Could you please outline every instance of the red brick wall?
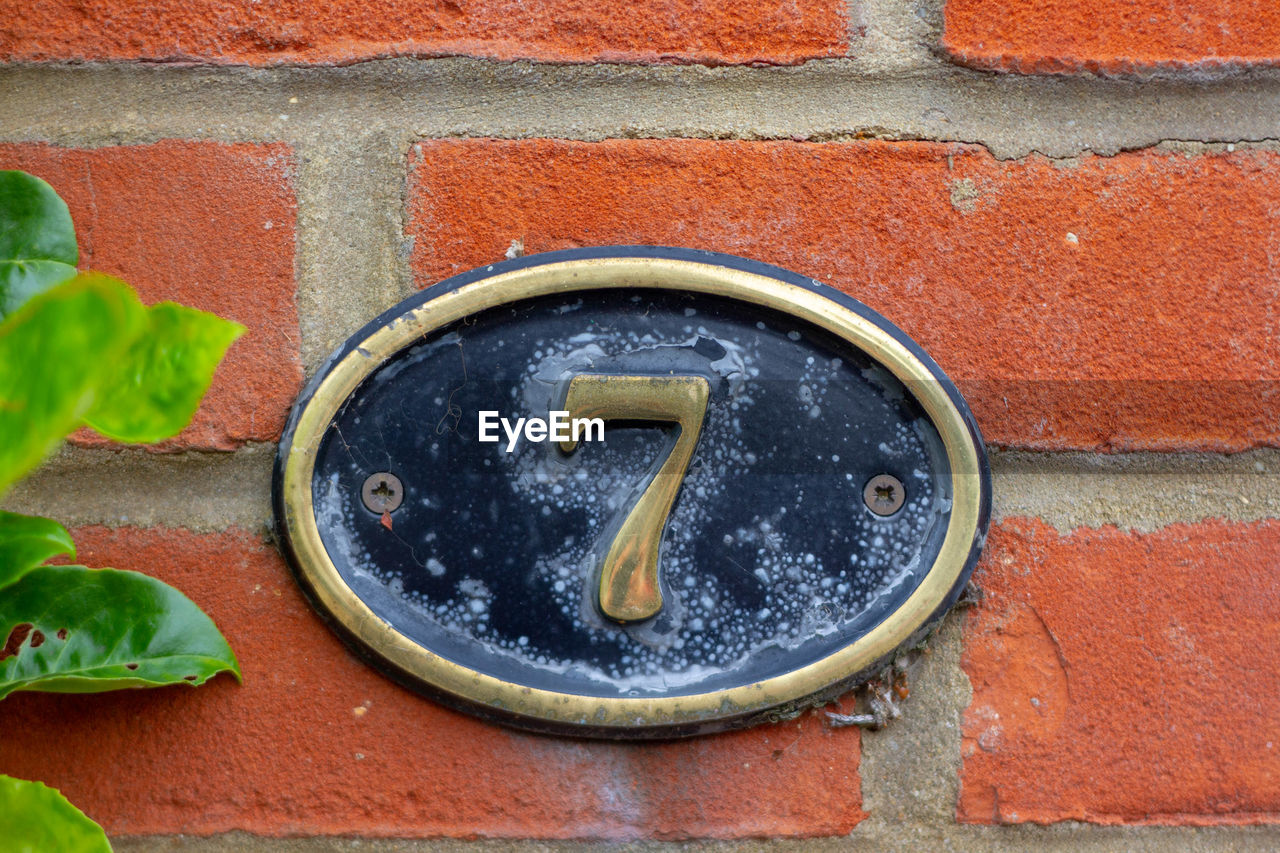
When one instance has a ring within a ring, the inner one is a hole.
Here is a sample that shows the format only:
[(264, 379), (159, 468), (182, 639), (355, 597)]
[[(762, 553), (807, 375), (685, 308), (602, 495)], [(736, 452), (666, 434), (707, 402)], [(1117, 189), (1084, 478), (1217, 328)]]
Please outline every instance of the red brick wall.
[(513, 238), (534, 252), (594, 244), (665, 244), (726, 251), (776, 263), (833, 284), (886, 315), (923, 345), (965, 392), (987, 440), (997, 445), (1040, 450), (1239, 450), (1280, 443), (1280, 400), (1273, 396), (1280, 368), (1275, 315), (1257, 307), (1276, 304), (1280, 289), (1268, 259), (1280, 249), (1270, 223), (1280, 199), (1280, 156), (1259, 152), (1193, 157), (1146, 151), (1061, 165), (1036, 157), (1001, 163), (974, 146), (909, 142), (802, 143), (681, 140), (609, 140), (602, 142), (468, 140), (423, 142), (411, 152), (408, 232), (415, 237), (414, 271), (421, 286), (500, 257)]
[(860, 819), (858, 731), (827, 729), (815, 715), (775, 726), (659, 746), (576, 741), (523, 734), (455, 713), (403, 690), (354, 657), (311, 610), (275, 549), (243, 529), (199, 536), (179, 529), (81, 528), (74, 531), (81, 561), (94, 566), (139, 567), (180, 588), (215, 619), (242, 661), (244, 685), (223, 677), (201, 690), (169, 689), (74, 697), (20, 693), (5, 701), (5, 728), (22, 734), (0, 740), (0, 766), (4, 772), (53, 784), (115, 834), (206, 834), (244, 828), (266, 835), (327, 835), (590, 838), (616, 839), (831, 835), (848, 833)]
[(0, 33), (0, 53), (19, 60), (106, 59), (181, 61), (267, 65), (286, 63), (347, 63), (389, 56), (469, 56), (507, 60), (528, 59), (553, 62), (744, 63), (790, 64), (844, 53), (848, 46), (847, 6), (841, 1), (819, 0), (797, 3), (774, 0), (646, 0), (642, 2), (563, 0), (533, 3), (503, 0), (458, 3), (450, 0), (387, 0), (257, 3), (246, 0), (163, 0), (145, 5), (122, 0), (100, 0), (91, 4), (54, 0), (35, 4), (6, 0), (8, 25)]
[[(809, 837), (881, 832), (861, 770), (865, 750), (950, 750), (952, 795), (929, 838), (1036, 843), (1038, 836), (963, 835), (971, 824), (1059, 823), (1188, 827), (1280, 824), (1280, 525), (1276, 512), (1207, 490), (1187, 494), (1171, 517), (1142, 532), (1121, 506), (1117, 526), (1093, 525), (1083, 511), (1066, 525), (1004, 512), (1004, 488), (1052, 488), (1059, 465), (1087, 473), (1104, 456), (1265, 472), (1280, 462), (1280, 148), (1136, 144), (1115, 155), (997, 159), (984, 145), (883, 127), (822, 135), (751, 132), (755, 101), (742, 96), (740, 139), (694, 124), (643, 139), (621, 124), (604, 138), (566, 139), (523, 125), (506, 140), (470, 133), (435, 139), (395, 111), (379, 127), (400, 196), (389, 203), (403, 277), (415, 288), (502, 258), (514, 242), (528, 253), (605, 243), (668, 244), (743, 254), (827, 281), (882, 313), (922, 344), (961, 386), (990, 445), (1046, 472), (1046, 486), (1013, 481), (996, 455), (996, 523), (975, 578), (981, 603), (957, 618), (961, 650), (946, 664), (973, 687), (956, 700), (957, 725), (920, 740), (836, 727), (817, 711), (778, 725), (673, 744), (613, 744), (527, 735), (469, 719), (400, 689), (352, 657), (305, 603), (263, 528), (191, 532), (177, 509), (166, 526), (76, 529), (84, 562), (148, 571), (180, 587), (216, 619), (240, 657), (246, 681), (95, 696), (14, 695), (1, 706), (0, 771), (54, 784), (116, 836), (208, 835), (638, 839)], [(23, 168), (48, 179), (72, 207), (85, 265), (125, 277), (150, 301), (176, 298), (246, 324), (191, 428), (161, 450), (242, 454), (276, 440), (304, 375), (303, 338), (331, 340), (370, 318), (298, 312), (378, 282), (310, 273), (308, 248), (338, 241), (354, 254), (379, 234), (377, 222), (343, 220), (324, 206), (342, 187), (305, 185), (305, 174), (334, 174), (323, 116), (301, 131), (273, 118), (289, 97), (347, 108), (356, 71), (331, 67), (384, 57), (418, 57), (422, 66), (394, 64), (372, 83), (388, 100), (432, 97), (394, 76), (456, 54), (493, 61), (472, 74), (478, 104), (505, 91), (491, 79), (517, 59), (552, 88), (574, 78), (556, 64), (798, 65), (805, 69), (605, 69), (624, 82), (581, 97), (626, 102), (628, 80), (755, 85), (818, 85), (836, 104), (878, 36), (874, 15), (894, 4), (825, 2), (462, 3), (18, 2), (0, 0), (0, 87), (121, 75), (150, 104), (197, 96), (204, 79), (263, 94), (267, 104), (230, 127), (141, 117), (49, 132), (19, 111), (0, 123), (0, 168)], [(1150, 86), (1193, 86), (1207, 72), (1245, 75), (1232, 97), (1247, 99), (1280, 55), (1280, 6), (1261, 0), (1174, 4), (1152, 0), (946, 0), (917, 59), (919, 79), (987, 86), (990, 69), (1046, 98), (1064, 98), (1055, 73), (1126, 108)], [(293, 71), (165, 66), (303, 65)], [(103, 442), (81, 436), (85, 454), (116, 454)], [(1128, 485), (1135, 502), (1161, 483)]]
[(959, 61), (979, 68), (1024, 73), (1068, 72), (1139, 73), (1163, 69), (1183, 71), (1241, 69), (1274, 65), (1280, 62), (1280, 8), (1268, 0), (1189, 0), (1175, 4), (1162, 0), (946, 0), (944, 48)]
[(1112, 527), (1061, 534), (1041, 522), (1021, 518), (998, 527), (977, 577), (986, 597), (966, 622), (964, 667), (974, 686), (974, 698), (964, 717), (961, 820), (985, 823), (1079, 820), (1110, 824), (1153, 823), (1196, 825), (1274, 822), (1280, 809), (1280, 679), (1272, 652), (1280, 646), (1280, 590), (1276, 582), (1280, 523), (1232, 524), (1214, 521), (1172, 525), (1150, 534), (1124, 533)]
[[(74, 150), (43, 145), (0, 145), (0, 165), (7, 169), (22, 169), (46, 179), (67, 202), (76, 227), (81, 266), (124, 278), (148, 304), (169, 299), (219, 314), (245, 325), (250, 332), (231, 348), (191, 426), (165, 446), (174, 449), (232, 450), (249, 441), (275, 441), (302, 382), (294, 269), (296, 202), (292, 186), (293, 159), (288, 146), (165, 141), (153, 145)], [(103, 443), (87, 433), (77, 440), (87, 443)]]

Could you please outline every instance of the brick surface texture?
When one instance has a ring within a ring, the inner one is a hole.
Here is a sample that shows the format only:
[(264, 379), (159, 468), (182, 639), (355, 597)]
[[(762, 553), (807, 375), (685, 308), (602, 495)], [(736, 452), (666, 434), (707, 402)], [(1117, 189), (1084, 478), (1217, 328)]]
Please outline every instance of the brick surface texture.
[(724, 0), (648, 0), (644, 2), (565, 0), (482, 0), (460, 3), (449, 0), (341, 0), (314, 4), (297, 0), (259, 4), (250, 0), (171, 0), (142, 4), (126, 0), (101, 0), (87, 4), (70, 0), (0, 0), (0, 14), (8, 21), (0, 31), (0, 57), (12, 61), (83, 60), (151, 60), (260, 65), (287, 63), (343, 64), (388, 56), (431, 57), (461, 55), (507, 60), (528, 59), (552, 62), (698, 63), (717, 64), (754, 63), (791, 64), (809, 59), (844, 55), (848, 49), (848, 7), (844, 0)]
[(1037, 520), (1014, 520), (994, 530), (977, 577), (985, 597), (965, 622), (963, 665), (975, 692), (963, 722), (961, 820), (981, 823), (1080, 820), (1103, 823), (1219, 824), (1275, 823), (1280, 812), (1280, 677), (1273, 663), (1280, 644), (1280, 591), (1276, 583), (1280, 522), (1176, 524), (1146, 535), (1109, 528), (1061, 534)]
[[(735, 849), (1280, 849), (1280, 520), (1271, 496), (1280, 458), (1280, 0), (124, 0), (0, 0), (0, 166), (45, 178), (71, 207), (81, 264), (132, 283), (145, 303), (176, 300), (244, 323), (192, 424), (151, 458), (81, 430), (73, 451), (2, 504), (38, 494), (78, 523), (167, 524), (73, 529), (81, 563), (144, 571), (180, 589), (215, 620), (239, 658), (245, 679), (87, 695), (16, 693), (0, 704), (0, 773), (53, 785), (126, 847), (351, 849), (479, 840), (530, 850), (567, 839), (587, 848), (639, 842), (728, 840)], [(991, 449), (994, 471), (993, 522), (964, 607), (924, 649), (904, 650), (888, 693), (845, 696), (843, 713), (902, 709), (882, 732), (835, 724), (822, 708), (754, 729), (680, 741), (628, 743), (529, 734), (456, 711), (396, 684), (349, 650), (309, 604), (266, 528), (270, 455), (304, 380), (301, 341), (337, 340), (410, 291), (518, 255), (613, 244), (716, 250), (776, 265), (838, 288), (897, 324), (955, 380)], [(134, 513), (148, 469), (172, 479)]]
[(83, 696), (16, 694), (5, 701), (0, 772), (53, 784), (113, 834), (182, 833), (200, 835), (238, 829), (271, 836), (310, 834), (422, 837), (657, 838), (832, 835), (848, 833), (862, 818), (857, 730), (827, 728), (818, 714), (737, 733), (655, 745), (579, 741), (524, 734), (458, 714), (402, 689), (351, 655), (310, 609), (275, 549), (241, 530), (201, 536), (180, 530), (87, 528), (74, 531), (81, 562), (146, 571), (180, 588), (213, 617), (241, 659), (244, 685), (224, 675), (197, 690), (184, 687)]
[[(289, 148), (280, 144), (262, 145), (169, 141), (151, 145), (80, 150), (40, 145), (0, 145), (0, 169), (22, 169), (47, 180), (68, 203), (77, 232), (81, 267), (116, 275), (132, 285), (146, 304), (170, 300), (213, 312), (244, 324), (249, 331), (231, 347), (191, 425), (163, 448), (231, 450), (248, 441), (276, 440), (302, 380), (294, 269), (296, 203), (292, 186), (294, 165)], [(78, 435), (79, 443), (106, 444), (86, 431)]]
[(978, 147), (930, 143), (808, 143), (681, 140), (535, 141), (462, 140), (423, 142), (411, 152), (408, 232), (415, 240), (412, 262), (420, 287), (500, 258), (517, 239), (528, 253), (597, 244), (663, 244), (724, 251), (767, 261), (828, 282), (881, 312), (923, 345), (965, 392), (989, 443), (1040, 450), (1236, 450), (1280, 443), (1279, 360), (1276, 312), (1262, 309), (1280, 295), (1271, 260), (1280, 249), (1272, 212), (1280, 203), (1280, 156), (1254, 151), (1193, 157), (1150, 151), (1059, 164), (1040, 158), (1001, 163)]
[(1061, 73), (1065, 72), (1138, 73), (1159, 69), (1216, 70), (1271, 66), (1280, 62), (1280, 7), (1272, 0), (1189, 0), (1175, 4), (1165, 0), (946, 0), (943, 46), (956, 60), (974, 67), (1020, 73)]

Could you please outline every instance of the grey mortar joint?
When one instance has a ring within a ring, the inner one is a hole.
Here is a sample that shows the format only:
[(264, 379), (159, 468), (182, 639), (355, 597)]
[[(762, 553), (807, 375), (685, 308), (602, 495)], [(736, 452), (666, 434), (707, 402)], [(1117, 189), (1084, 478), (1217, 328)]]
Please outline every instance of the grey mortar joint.
[(1051, 826), (987, 826), (902, 824), (861, 832), (866, 820), (851, 836), (803, 839), (663, 842), (540, 841), (532, 840), (377, 839), (328, 837), (312, 838), (269, 838), (238, 832), (203, 838), (188, 836), (137, 837), (112, 839), (117, 853), (355, 853), (597, 853), (602, 850), (612, 853), (919, 853), (923, 851), (963, 851), (967, 853), (1024, 853), (1030, 849), (1047, 853), (1200, 853), (1273, 853), (1280, 838), (1280, 829), (1273, 827), (1106, 827), (1068, 823)]
[(850, 55), (852, 66), (867, 74), (880, 74), (949, 69), (949, 62), (936, 49), (942, 30), (942, 0), (850, 0), (848, 11), (850, 26)]
[(361, 134), (338, 134), (328, 138), (310, 139), (297, 149), (298, 241), (298, 307), (303, 365), (308, 375), (357, 329), (413, 292), (413, 284), (408, 261), (408, 246), (404, 231), (405, 143), (381, 129)]
[(4, 510), (50, 517), (69, 527), (89, 525), (186, 528), (199, 533), (222, 531), (234, 526), (256, 533), (266, 532), (271, 520), (270, 486), (274, 444), (252, 444), (234, 453), (218, 452), (153, 453), (143, 449), (104, 450), (65, 446), (33, 475), (15, 485), (2, 503)]
[(1193, 523), (1209, 519), (1245, 523), (1280, 518), (1280, 450), (1262, 449), (1229, 455), (1202, 453), (1145, 453), (1107, 454), (998, 451), (991, 453), (993, 477), (993, 515), (996, 522), (1012, 517), (1037, 517), (1064, 533), (1080, 527), (1096, 528), (1107, 524), (1146, 533), (1176, 523)]
[(894, 828), (909, 825), (944, 825), (953, 819), (959, 788), (961, 716), (971, 697), (970, 683), (960, 667), (960, 626), (965, 610), (954, 610), (929, 640), (908, 672), (910, 694), (900, 704), (901, 716), (877, 731), (863, 731), (860, 771), (862, 782), (863, 808), (871, 816), (856, 828), (854, 835), (890, 836)]
[(998, 159), (1016, 159), (1037, 152), (1049, 157), (1106, 156), (1171, 140), (1232, 143), (1280, 138), (1280, 69), (1207, 82), (1172, 79), (1141, 83), (1085, 77), (1018, 77), (943, 66), (870, 74), (853, 59), (814, 61), (798, 67), (745, 68), (549, 65), (453, 59), (385, 60), (338, 68), (185, 68), (111, 64), (6, 66), (0, 70), (0, 137), (7, 141), (47, 141), (67, 145), (133, 144), (164, 138), (200, 138), (230, 141), (286, 141), (298, 146), (340, 144), (332, 140), (381, 133), (388, 139), (462, 137), (602, 139), (614, 137), (780, 139), (819, 139), (872, 134), (887, 138), (969, 143), (986, 146)]

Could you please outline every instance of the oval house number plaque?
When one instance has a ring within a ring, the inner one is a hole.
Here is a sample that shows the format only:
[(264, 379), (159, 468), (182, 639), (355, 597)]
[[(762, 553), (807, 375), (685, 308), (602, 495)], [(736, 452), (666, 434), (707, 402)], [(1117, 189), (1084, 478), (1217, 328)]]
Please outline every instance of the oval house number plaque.
[(281, 537), (297, 576), (318, 611), (367, 660), (394, 678), (459, 708), (525, 728), (609, 737), (673, 737), (748, 725), (826, 701), (875, 673), (898, 648), (921, 638), (957, 599), (983, 542), (989, 511), (989, 473), (978, 430), (956, 389), (921, 348), (872, 310), (824, 285), (779, 269), (727, 255), (672, 249), (613, 247), (536, 255), (459, 275), (408, 300), (369, 324), (336, 352), (296, 405), (278, 453), (274, 498)]

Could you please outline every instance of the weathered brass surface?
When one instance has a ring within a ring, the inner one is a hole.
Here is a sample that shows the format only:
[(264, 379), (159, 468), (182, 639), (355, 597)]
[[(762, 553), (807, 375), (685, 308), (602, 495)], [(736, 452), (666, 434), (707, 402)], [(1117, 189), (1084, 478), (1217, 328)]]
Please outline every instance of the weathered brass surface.
[[(658, 556), (663, 530), (698, 441), (710, 394), (709, 382), (702, 376), (655, 376), (579, 374), (570, 381), (564, 405), (571, 418), (593, 418), (676, 423), (681, 431), (667, 456), (615, 534), (599, 567), (599, 607), (606, 616), (620, 622), (640, 621), (656, 615), (663, 607), (658, 574)], [(561, 443), (562, 450), (572, 453), (578, 442), (571, 440)]]

